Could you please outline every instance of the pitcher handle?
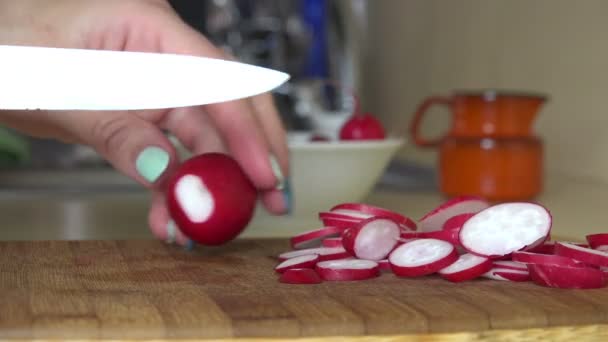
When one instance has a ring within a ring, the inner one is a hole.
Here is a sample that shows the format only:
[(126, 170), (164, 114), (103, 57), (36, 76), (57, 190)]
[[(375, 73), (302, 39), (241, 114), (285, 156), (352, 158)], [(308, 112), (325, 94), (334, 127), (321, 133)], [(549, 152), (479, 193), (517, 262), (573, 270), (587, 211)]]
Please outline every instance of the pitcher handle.
[(452, 103), (452, 99), (445, 97), (431, 97), (426, 99), (421, 103), (417, 109), (413, 119), (410, 126), (410, 135), (413, 140), (415, 144), (421, 147), (434, 147), (438, 145), (444, 137), (444, 135), (434, 139), (427, 139), (422, 136), (419, 131), (422, 121), (424, 114), (434, 105), (441, 105), (445, 106), (450, 107)]

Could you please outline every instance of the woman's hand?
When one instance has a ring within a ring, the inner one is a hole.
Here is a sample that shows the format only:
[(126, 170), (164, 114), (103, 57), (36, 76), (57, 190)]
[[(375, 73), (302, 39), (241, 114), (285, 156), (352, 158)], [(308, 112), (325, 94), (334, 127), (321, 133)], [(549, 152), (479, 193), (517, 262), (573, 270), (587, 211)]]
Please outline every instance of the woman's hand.
[[(262, 201), (270, 212), (280, 215), (289, 209), (288, 196), (283, 195), (284, 177), (288, 172), (288, 154), (285, 133), (269, 93), (249, 99), (184, 109), (147, 111), (99, 112), (41, 111), (0, 111), (0, 123), (30, 135), (89, 145), (104, 157), (118, 170), (151, 189), (153, 197), (149, 215), (149, 224), (154, 234), (161, 239), (173, 239), (168, 212), (164, 203), (164, 185), (168, 175), (177, 167), (179, 162), (175, 149), (162, 130), (168, 131), (193, 153), (222, 152), (231, 154), (240, 164), (262, 194)], [(185, 24), (165, 0), (61, 0), (47, 1), (25, 0), (0, 0), (0, 44), (172, 53), (196, 55), (224, 59), (228, 58), (200, 34)], [(178, 230), (174, 240), (185, 245), (187, 240)]]

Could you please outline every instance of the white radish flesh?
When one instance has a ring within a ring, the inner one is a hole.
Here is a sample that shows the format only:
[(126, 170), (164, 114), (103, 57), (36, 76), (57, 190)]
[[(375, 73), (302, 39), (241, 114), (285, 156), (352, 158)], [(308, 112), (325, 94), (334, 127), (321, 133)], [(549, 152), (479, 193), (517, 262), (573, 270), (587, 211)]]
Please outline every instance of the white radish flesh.
[(282, 262), (274, 268), (277, 273), (282, 273), (289, 269), (294, 268), (314, 268), (319, 259), (319, 255), (315, 254), (311, 254), (309, 255), (305, 255), (288, 259)]
[(377, 261), (385, 258), (393, 249), (397, 243), (400, 235), (400, 229), (398, 224), (393, 220), (386, 218), (376, 218), (374, 217), (360, 222), (357, 226), (347, 230), (342, 237), (342, 241), (345, 249), (358, 258)]
[(398, 276), (411, 277), (423, 276), (434, 273), (450, 265), (458, 259), (458, 255), (453, 245), (445, 241), (434, 239), (418, 239), (406, 243), (398, 247), (390, 254), (389, 259), (393, 272)]
[(550, 232), (552, 221), (550, 213), (542, 206), (531, 203), (515, 203), (497, 204), (484, 210), (467, 220), (460, 231), (460, 243), (470, 252), (481, 256), (498, 257), (506, 255), (545, 240)]
[(491, 259), (485, 258), (468, 253), (460, 256), (457, 261), (447, 267), (442, 269), (438, 272), (441, 277), (452, 282), (459, 282), (474, 279), (489, 271), (492, 267), (492, 263)]
[(490, 206), (486, 201), (480, 198), (471, 196), (462, 196), (449, 200), (427, 214), (419, 220), (418, 226), (418, 230), (424, 232), (441, 230), (446, 221), (457, 215), (471, 213), (475, 213), (487, 208)]
[(321, 260), (337, 259), (341, 258), (345, 258), (350, 256), (348, 252), (342, 247), (335, 247), (331, 248), (325, 247), (319, 247), (317, 248), (311, 248), (291, 251), (280, 254), (278, 258), (282, 261), (292, 258), (301, 256), (306, 255), (314, 254), (318, 254)]
[(525, 281), (529, 280), (529, 270), (518, 270), (499, 268), (492, 268), (491, 270), (482, 275), (482, 277), (489, 279), (495, 280), (516, 282)]
[(336, 260), (324, 261), (317, 263), (316, 268), (317, 272), (323, 280), (334, 281), (348, 281), (363, 280), (373, 278), (379, 276), (379, 264), (370, 260), (346, 259), (341, 260)]

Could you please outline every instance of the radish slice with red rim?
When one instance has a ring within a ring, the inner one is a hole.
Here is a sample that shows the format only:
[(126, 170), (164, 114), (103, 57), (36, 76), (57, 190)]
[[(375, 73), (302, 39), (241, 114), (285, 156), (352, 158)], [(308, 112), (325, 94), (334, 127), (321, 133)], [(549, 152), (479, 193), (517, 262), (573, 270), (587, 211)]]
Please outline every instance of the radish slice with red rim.
[(441, 277), (452, 282), (460, 282), (473, 279), (478, 277), (492, 269), (492, 260), (488, 258), (482, 257), (468, 253), (460, 256), (457, 261), (442, 269), (438, 272)]
[(384, 260), (380, 260), (377, 262), (381, 271), (390, 271), (391, 269), (391, 267), (388, 259), (382, 259)]
[(460, 246), (461, 244), (459, 240), (459, 236), (460, 228), (455, 228), (447, 230), (442, 230), (427, 232), (423, 232), (419, 233), (419, 238), (428, 238), (437, 239), (441, 240), (446, 241), (456, 246)]
[(282, 261), (292, 258), (297, 257), (304, 255), (317, 254), (319, 255), (320, 260), (325, 260), (338, 259), (343, 258), (350, 257), (350, 254), (342, 247), (335, 247), (331, 248), (327, 247), (320, 247), (316, 248), (312, 248), (296, 250), (283, 253), (278, 256), (279, 260)]
[(570, 243), (558, 242), (555, 248), (555, 254), (566, 257), (571, 258), (583, 262), (587, 264), (598, 266), (608, 267), (608, 252), (604, 252), (597, 250), (592, 249), (578, 246)]
[(417, 239), (404, 244), (395, 249), (389, 256), (389, 260), (392, 270), (397, 276), (408, 277), (415, 277), (427, 275), (434, 273), (448, 266), (457, 260), (459, 257), (454, 246), (445, 241), (434, 239)]
[(522, 282), (530, 280), (529, 270), (517, 270), (501, 268), (492, 268), (491, 270), (483, 274), (482, 277), (489, 279), (495, 280), (517, 282)]
[(514, 261), (526, 264), (541, 264), (561, 266), (578, 267), (582, 267), (585, 265), (579, 261), (566, 257), (557, 255), (549, 254), (534, 253), (523, 251), (517, 251), (512, 254), (512, 258)]
[(534, 264), (529, 265), (530, 271), (530, 276), (533, 282), (539, 285), (549, 287), (565, 289), (593, 289), (605, 287), (607, 278), (601, 270), (589, 267), (571, 267), (554, 265)]
[(331, 226), (329, 226), (299, 234), (295, 236), (290, 239), (291, 245), (294, 248), (299, 249), (304, 248), (312, 244), (318, 244), (320, 240), (321, 240), (327, 237), (336, 236), (340, 235), (344, 230), (344, 228)]
[(493, 263), (494, 268), (498, 268), (515, 270), (519, 270), (528, 271), (527, 265), (526, 264), (514, 261), (504, 260), (494, 260)]
[(290, 284), (318, 284), (322, 282), (322, 280), (318, 274), (314, 269), (306, 268), (299, 269), (295, 268), (293, 269), (289, 269), (282, 273), (279, 279), (280, 282)]
[(601, 250), (605, 251), (608, 250), (608, 234), (606, 233), (601, 233), (599, 234), (591, 234), (586, 236), (586, 239), (590, 247), (594, 249)]
[(446, 221), (455, 216), (461, 214), (476, 213), (489, 207), (490, 206), (488, 202), (478, 197), (472, 196), (460, 196), (447, 201), (424, 216), (419, 220), (418, 227), (418, 231), (432, 231), (441, 230)]
[(445, 222), (442, 227), (442, 230), (445, 230), (460, 229), (465, 222), (473, 216), (476, 214), (474, 213), (466, 213), (462, 214), (456, 215), (450, 218), (446, 221)]
[(375, 261), (383, 259), (391, 252), (397, 243), (400, 235), (400, 229), (398, 224), (393, 220), (389, 218), (379, 217), (373, 217), (360, 222), (357, 226), (347, 229), (342, 236), (342, 242), (345, 249), (353, 255), (360, 259), (373, 260)]
[(459, 234), (461, 244), (470, 252), (481, 256), (494, 257), (504, 256), (545, 240), (549, 234), (552, 224), (552, 217), (547, 209), (537, 204), (524, 202), (515, 202), (495, 205), (481, 211), (466, 221)]
[(315, 254), (310, 254), (308, 255), (304, 255), (297, 257), (291, 258), (284, 261), (275, 267), (275, 272), (282, 273), (289, 269), (294, 268), (313, 268), (319, 260), (319, 255)]
[(317, 263), (316, 268), (317, 272), (323, 280), (334, 281), (348, 281), (363, 280), (373, 278), (379, 276), (379, 265), (374, 261), (369, 260), (347, 259), (337, 260), (324, 261)]
[[(348, 215), (357, 215), (356, 212), (362, 218), (366, 219), (372, 216), (378, 216), (387, 217), (394, 220), (408, 230), (416, 230), (417, 226), (415, 222), (408, 217), (393, 211), (368, 204), (356, 203), (342, 203), (331, 208), (329, 212), (336, 213), (340, 213)], [(369, 215), (366, 218), (365, 215)]]
[(331, 238), (326, 238), (322, 240), (322, 246), (325, 247), (343, 247), (342, 237), (333, 237)]

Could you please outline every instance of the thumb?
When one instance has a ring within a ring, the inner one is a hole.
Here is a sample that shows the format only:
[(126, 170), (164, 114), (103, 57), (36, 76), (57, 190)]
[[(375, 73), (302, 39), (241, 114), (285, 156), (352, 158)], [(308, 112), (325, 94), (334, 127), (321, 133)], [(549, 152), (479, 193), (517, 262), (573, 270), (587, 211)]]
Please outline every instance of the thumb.
[(97, 115), (90, 113), (85, 117), (80, 113), (79, 120), (70, 120), (70, 126), (77, 129), (74, 135), (78, 137), (81, 143), (91, 146), (119, 171), (149, 188), (161, 188), (171, 170), (176, 169), (178, 161), (177, 154), (172, 144), (157, 126), (129, 112), (104, 112), (103, 114)]

